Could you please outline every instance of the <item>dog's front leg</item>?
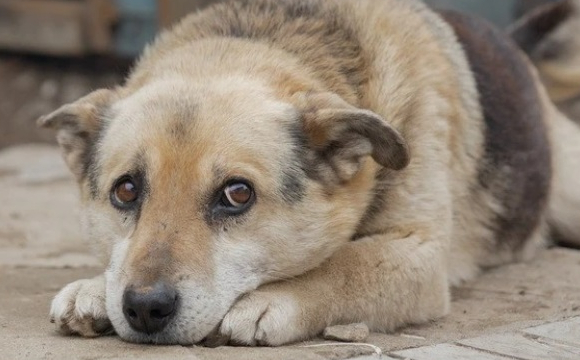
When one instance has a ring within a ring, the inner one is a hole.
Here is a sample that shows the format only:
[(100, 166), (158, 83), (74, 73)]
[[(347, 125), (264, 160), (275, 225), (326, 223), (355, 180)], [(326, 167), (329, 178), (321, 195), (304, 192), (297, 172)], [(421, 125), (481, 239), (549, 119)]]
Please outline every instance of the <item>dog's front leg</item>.
[(52, 303), (50, 312), (51, 322), (55, 323), (61, 333), (68, 335), (76, 334), (87, 337), (94, 337), (107, 334), (112, 333), (113, 329), (107, 315), (106, 308), (105, 279), (103, 274), (94, 278), (79, 280), (69, 284), (62, 289), (55, 297)]
[(365, 322), (371, 329), (379, 331), (391, 331), (403, 325), (422, 322), (442, 316), (449, 310), (449, 295), (443, 241), (416, 232), (404, 238), (394, 239), (386, 235), (376, 235), (346, 244), (320, 267), (298, 278), (266, 285), (247, 295), (236, 303), (222, 321), (221, 332), (236, 343), (251, 345), (280, 345), (305, 339), (317, 335), (328, 325), (358, 322)]

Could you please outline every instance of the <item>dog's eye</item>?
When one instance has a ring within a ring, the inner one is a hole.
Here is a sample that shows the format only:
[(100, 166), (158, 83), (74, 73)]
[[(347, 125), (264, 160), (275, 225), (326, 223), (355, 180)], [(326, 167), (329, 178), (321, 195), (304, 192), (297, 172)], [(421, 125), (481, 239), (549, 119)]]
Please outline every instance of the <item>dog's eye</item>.
[(222, 198), (222, 204), (227, 207), (235, 209), (243, 209), (248, 204), (249, 204), (253, 197), (253, 191), (251, 187), (247, 184), (243, 182), (236, 182), (228, 185), (224, 188)]
[(122, 207), (126, 206), (133, 202), (137, 200), (138, 196), (138, 188), (135, 183), (131, 178), (125, 177), (118, 180), (113, 189), (112, 198), (114, 205)]
[(250, 182), (240, 178), (233, 178), (226, 182), (215, 194), (211, 204), (210, 217), (210, 221), (216, 221), (223, 220), (229, 217), (234, 217), (244, 214), (256, 202), (256, 194)]

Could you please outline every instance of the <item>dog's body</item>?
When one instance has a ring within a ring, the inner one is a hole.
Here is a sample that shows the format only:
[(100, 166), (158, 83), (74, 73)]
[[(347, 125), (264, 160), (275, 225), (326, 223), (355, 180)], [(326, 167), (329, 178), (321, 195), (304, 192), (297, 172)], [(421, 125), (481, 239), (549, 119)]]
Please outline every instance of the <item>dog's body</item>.
[(53, 300), (52, 316), (62, 330), (91, 337), (107, 331), (108, 319), (123, 339), (139, 342), (192, 344), (221, 334), (237, 343), (277, 345), (312, 337), (329, 325), (362, 321), (378, 332), (437, 318), (449, 311), (449, 286), (474, 277), (481, 269), (528, 257), (542, 244), (549, 223), (573, 242), (580, 242), (580, 191), (576, 179), (580, 166), (580, 130), (554, 109), (524, 57), (512, 44), (484, 22), (453, 13), (435, 14), (419, 2), (394, 0), (292, 1), (249, 0), (216, 6), (188, 18), (149, 47), (124, 86), (113, 90), (100, 90), (41, 119), (43, 125), (55, 127), (67, 161), (81, 186), (84, 230), (108, 266), (105, 276), (70, 284)]

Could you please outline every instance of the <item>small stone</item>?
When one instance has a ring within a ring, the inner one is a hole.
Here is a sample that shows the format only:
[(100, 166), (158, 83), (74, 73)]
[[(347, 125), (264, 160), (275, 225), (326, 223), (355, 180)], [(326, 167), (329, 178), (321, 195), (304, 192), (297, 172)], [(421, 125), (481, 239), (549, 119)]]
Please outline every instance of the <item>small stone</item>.
[(328, 327), (324, 330), (323, 334), (323, 338), (327, 340), (341, 341), (348, 342), (362, 342), (366, 340), (369, 335), (369, 329), (367, 325), (363, 323), (359, 323), (355, 324), (345, 325), (340, 325)]

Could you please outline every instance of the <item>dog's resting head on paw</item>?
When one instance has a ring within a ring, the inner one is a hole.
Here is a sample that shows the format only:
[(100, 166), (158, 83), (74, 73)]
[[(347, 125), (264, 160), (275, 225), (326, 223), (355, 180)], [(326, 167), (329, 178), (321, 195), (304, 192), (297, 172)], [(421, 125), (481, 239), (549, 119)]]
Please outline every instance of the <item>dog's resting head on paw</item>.
[[(83, 226), (90, 240), (107, 261), (107, 312), (118, 334), (129, 341), (191, 344), (201, 341), (215, 328), (238, 297), (265, 283), (299, 275), (319, 265), (351, 237), (370, 199), (376, 168), (402, 169), (409, 163), (409, 153), (401, 135), (376, 114), (352, 106), (333, 93), (305, 91), (283, 96), (265, 82), (239, 75), (218, 77), (202, 82), (169, 77), (149, 82), (136, 89), (99, 90), (40, 119), (39, 124), (55, 128), (67, 163), (79, 182), (83, 201)], [(145, 319), (134, 305), (152, 293), (161, 305), (155, 319)]]

